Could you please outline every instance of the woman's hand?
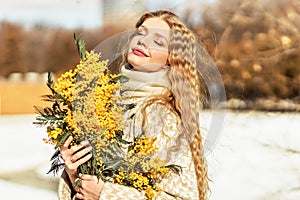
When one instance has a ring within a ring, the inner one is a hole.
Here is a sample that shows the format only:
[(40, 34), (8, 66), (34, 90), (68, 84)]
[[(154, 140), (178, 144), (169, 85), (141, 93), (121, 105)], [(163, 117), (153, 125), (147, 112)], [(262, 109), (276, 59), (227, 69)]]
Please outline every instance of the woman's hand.
[(68, 138), (63, 144), (60, 149), (60, 152), (64, 161), (65, 165), (65, 170), (67, 173), (69, 177), (72, 184), (73, 185), (74, 185), (76, 178), (77, 168), (82, 164), (86, 162), (92, 157), (92, 152), (91, 154), (92, 147), (89, 143), (88, 141), (84, 141), (77, 145), (75, 145), (70, 148), (69, 147), (72, 141), (73, 141), (73, 137), (69, 136)]
[(81, 181), (82, 179), (81, 186), (82, 187), (75, 188), (76, 193), (77, 192), (75, 196), (77, 199), (92, 200), (99, 200), (101, 191), (102, 191), (104, 184), (104, 183), (101, 179), (97, 180), (99, 179), (95, 176), (89, 175), (84, 174), (86, 175), (80, 175)]
[[(76, 181), (76, 177), (77, 169), (80, 165), (88, 161), (92, 156), (92, 147), (88, 141), (84, 141), (77, 145), (75, 145), (70, 148), (69, 147), (73, 140), (73, 136), (69, 136), (68, 138), (60, 148), (60, 152), (64, 161), (65, 165), (65, 170), (69, 177), (72, 185), (74, 186)], [(76, 198), (86, 200), (98, 200), (103, 187), (104, 183), (101, 179), (97, 180), (99, 179), (95, 176), (89, 175), (80, 175), (81, 180), (81, 186), (73, 189), (76, 191)]]

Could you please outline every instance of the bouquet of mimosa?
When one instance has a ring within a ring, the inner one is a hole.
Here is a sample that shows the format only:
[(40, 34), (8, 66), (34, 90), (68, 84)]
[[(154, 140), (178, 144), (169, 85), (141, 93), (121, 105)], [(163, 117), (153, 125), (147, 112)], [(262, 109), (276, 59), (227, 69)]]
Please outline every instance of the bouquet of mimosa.
[[(50, 107), (41, 108), (35, 107), (38, 113), (34, 124), (46, 127), (48, 137), (44, 138), (44, 142), (53, 145), (56, 151), (51, 159), (52, 163), (51, 167), (48, 173), (53, 172), (57, 174), (64, 166), (60, 153), (60, 147), (71, 134), (74, 139), (72, 145), (88, 140), (93, 147), (92, 154), (92, 158), (78, 168), (78, 174), (87, 174), (94, 175), (103, 180), (135, 188), (141, 191), (145, 191), (147, 197), (150, 199), (154, 196), (154, 191), (159, 191), (157, 184), (157, 178), (172, 171), (178, 173), (182, 170), (178, 165), (171, 165), (165, 166), (163, 161), (150, 159), (157, 149), (153, 144), (156, 138), (149, 138), (142, 134), (131, 142), (125, 141), (123, 137), (124, 132), (123, 115), (127, 110), (133, 108), (135, 105), (124, 105), (120, 104), (121, 100), (119, 93), (122, 81), (126, 81), (126, 77), (119, 74), (112, 74), (107, 66), (108, 60), (100, 60), (101, 55), (92, 51), (86, 51), (84, 41), (79, 38), (74, 34), (75, 41), (80, 57), (80, 62), (74, 69), (64, 73), (54, 82), (51, 73), (48, 74), (48, 78), (47, 85), (51, 93), (43, 96), (44, 100), (53, 103)], [(80, 186), (80, 176), (77, 183)]]

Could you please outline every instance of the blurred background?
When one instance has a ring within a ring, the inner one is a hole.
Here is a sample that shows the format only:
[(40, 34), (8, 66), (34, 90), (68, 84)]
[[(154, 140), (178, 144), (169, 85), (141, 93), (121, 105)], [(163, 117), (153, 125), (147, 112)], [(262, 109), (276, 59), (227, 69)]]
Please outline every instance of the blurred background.
[(45, 129), (31, 125), (35, 117), (33, 105), (42, 106), (46, 103), (41, 101), (41, 95), (49, 93), (46, 84), (47, 72), (52, 72), (58, 76), (78, 63), (79, 59), (73, 36), (74, 32), (79, 33), (86, 42), (87, 49), (91, 50), (102, 41), (111, 36), (134, 27), (136, 21), (141, 14), (149, 10), (166, 9), (173, 11), (198, 35), (200, 43), (204, 46), (215, 62), (223, 79), (227, 96), (226, 113), (221, 137), (213, 152), (208, 157), (212, 182), (210, 199), (300, 199), (300, 142), (299, 130), (300, 126), (300, 4), (299, 0), (136, 0), (129, 1), (104, 0), (12, 0), (0, 2), (0, 134), (2, 138), (0, 142), (0, 190), (12, 199), (27, 196), (33, 199), (56, 199), (57, 176), (45, 175), (50, 166), (49, 159), (53, 151), (52, 147), (43, 144), (42, 139), (45, 135)]

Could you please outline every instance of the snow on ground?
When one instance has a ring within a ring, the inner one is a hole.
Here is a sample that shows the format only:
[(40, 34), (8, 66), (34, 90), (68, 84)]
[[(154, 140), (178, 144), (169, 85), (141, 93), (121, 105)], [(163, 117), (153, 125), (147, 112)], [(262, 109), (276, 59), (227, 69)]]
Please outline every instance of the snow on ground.
[[(225, 122), (222, 134), (213, 152), (207, 155), (210, 177), (212, 181), (210, 184), (211, 194), (209, 199), (214, 200), (247, 200), (282, 199), (292, 200), (300, 199), (300, 113), (271, 113), (249, 112), (227, 112), (225, 118)], [(49, 159), (53, 152), (52, 147), (43, 143), (42, 138), (46, 136), (44, 128), (38, 128), (31, 123), (34, 121), (34, 115), (2, 115), (0, 118), (0, 156), (1, 160), (0, 165), (0, 186), (1, 196), (7, 197), (12, 200), (21, 198), (37, 200), (48, 200), (57, 199), (56, 194), (56, 187), (46, 185), (56, 185), (56, 179), (46, 173), (50, 166)], [(21, 175), (23, 171), (30, 174), (29, 176)], [(15, 179), (10, 177), (16, 175)]]
[(1, 151), (0, 153), (2, 161), (4, 160), (6, 161), (0, 163), (1, 172), (7, 172), (20, 170), (26, 168), (33, 166), (38, 165), (44, 162), (48, 162), (49, 158), (53, 151), (51, 146), (47, 145), (42, 142), (42, 138), (46, 136), (45, 128), (41, 128), (33, 125), (34, 115), (2, 115), (0, 118), (0, 138), (1, 136), (0, 145)]
[[(218, 200), (228, 199), (241, 200), (285, 199), (289, 200), (300, 199), (300, 118), (300, 114), (259, 113), (255, 112), (243, 113), (235, 113), (231, 112), (226, 114), (225, 124), (223, 133), (219, 141), (212, 154), (207, 157), (209, 165), (212, 182), (211, 187), (211, 199)], [(287, 150), (295, 150), (299, 153), (288, 153)]]
[(52, 188), (55, 187), (55, 180), (51, 175), (45, 175), (50, 166), (49, 159), (53, 152), (53, 148), (50, 146), (43, 143), (42, 139), (46, 134), (44, 128), (38, 128), (31, 123), (34, 121), (34, 115), (2, 115), (0, 118), (0, 156), (1, 160), (0, 165), (0, 186), (1, 196), (13, 200), (17, 199), (48, 200), (58, 199), (56, 193), (53, 189), (51, 190), (44, 188), (51, 188), (47, 185), (54, 185)]
[(10, 182), (0, 180), (1, 197), (5, 197), (5, 199), (14, 200), (24, 199), (25, 200), (29, 199), (32, 200), (53, 200), (57, 199), (57, 194), (53, 191), (43, 189), (39, 189), (31, 187), (24, 185), (15, 184)]

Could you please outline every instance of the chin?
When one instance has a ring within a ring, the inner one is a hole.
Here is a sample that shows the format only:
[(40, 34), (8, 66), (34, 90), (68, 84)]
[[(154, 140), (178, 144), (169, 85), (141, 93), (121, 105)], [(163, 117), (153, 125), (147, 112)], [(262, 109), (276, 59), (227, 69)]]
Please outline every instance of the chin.
[(139, 69), (145, 68), (140, 66), (145, 66), (146, 64), (142, 62), (138, 59), (134, 58), (130, 58), (129, 56), (128, 61), (128, 63), (134, 68), (138, 70)]

